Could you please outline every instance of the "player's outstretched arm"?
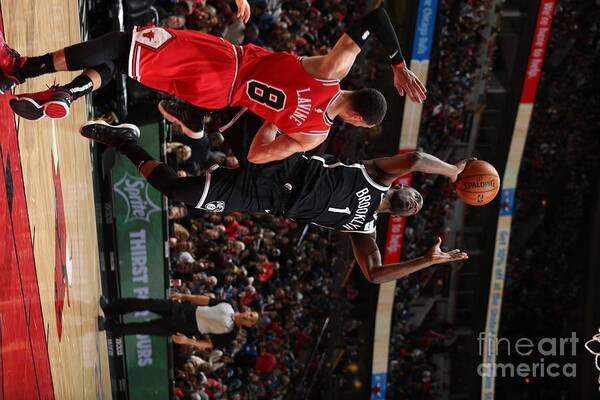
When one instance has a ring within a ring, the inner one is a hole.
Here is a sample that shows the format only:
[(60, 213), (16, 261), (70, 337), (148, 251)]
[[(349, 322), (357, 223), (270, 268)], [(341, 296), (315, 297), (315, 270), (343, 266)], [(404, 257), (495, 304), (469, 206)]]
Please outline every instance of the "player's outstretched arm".
[(257, 164), (261, 164), (284, 159), (295, 153), (311, 150), (319, 144), (323, 142), (327, 135), (305, 135), (301, 134), (287, 135), (281, 135), (276, 138), (277, 128), (273, 123), (265, 122), (257, 133), (252, 142), (247, 157), (250, 162)]
[(397, 36), (389, 17), (387, 13), (383, 7), (378, 7), (370, 12), (357, 22), (351, 26), (347, 33), (357, 45), (361, 48), (370, 36), (372, 32), (384, 46), (388, 55), (388, 60), (391, 64), (394, 76), (394, 84), (400, 95), (402, 96), (406, 93), (411, 100), (416, 103), (421, 103), (425, 98), (426, 89), (414, 73), (407, 68), (406, 63), (403, 57)]
[(433, 247), (429, 250), (425, 256), (394, 264), (382, 265), (378, 247), (377, 247), (374, 234), (371, 235), (358, 233), (352, 233), (350, 237), (354, 254), (357, 262), (366, 279), (373, 283), (381, 284), (390, 281), (399, 279), (410, 274), (428, 267), (432, 265), (467, 259), (468, 254), (457, 249), (445, 252), (440, 249), (441, 239), (438, 237)]
[(210, 339), (204, 340), (196, 340), (189, 338), (181, 334), (171, 335), (171, 337), (174, 343), (182, 345), (189, 345), (194, 347), (199, 350), (204, 350), (213, 348), (213, 345)]
[(176, 301), (185, 301), (189, 302), (194, 305), (201, 306), (205, 306), (209, 305), (210, 297), (202, 295), (193, 295), (181, 293), (174, 293), (170, 295), (170, 299)]
[(453, 165), (445, 162), (434, 156), (423, 152), (417, 151), (388, 157), (383, 157), (365, 161), (365, 166), (372, 162), (385, 174), (382, 178), (382, 184), (390, 184), (397, 178), (413, 172), (418, 172), (448, 176), (451, 182), (455, 182), (458, 176), (464, 169), (467, 162), (473, 160), (473, 158), (463, 160)]

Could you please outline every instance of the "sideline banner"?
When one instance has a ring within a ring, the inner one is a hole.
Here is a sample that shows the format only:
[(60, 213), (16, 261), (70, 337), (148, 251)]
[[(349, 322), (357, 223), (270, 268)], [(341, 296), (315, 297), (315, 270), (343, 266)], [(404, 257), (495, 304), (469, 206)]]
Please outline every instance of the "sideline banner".
[[(121, 297), (150, 298), (165, 298), (166, 281), (165, 276), (165, 228), (164, 223), (165, 213), (162, 195), (148, 184), (129, 160), (118, 153), (112, 171), (114, 214), (118, 269), (120, 283)], [(124, 339), (127, 370), (127, 379), (129, 400), (144, 400), (154, 398), (169, 399), (168, 354), (166, 337), (143, 335), (127, 335)], [(141, 126), (140, 145), (154, 157), (159, 160), (161, 147), (159, 124)], [(153, 319), (149, 312), (136, 312), (125, 317), (124, 322), (142, 322)]]
[[(395, 281), (380, 285), (375, 326), (373, 357), (371, 386), (372, 390), (371, 400), (385, 399), (386, 393), (390, 335), (395, 293)], [(426, 86), (427, 76), (437, 13), (438, 0), (419, 0), (415, 32), (413, 40), (410, 68)], [(421, 118), (422, 104), (416, 104), (408, 100), (406, 95), (398, 153), (412, 152), (416, 149)], [(390, 216), (388, 223), (388, 229), (385, 250), (383, 259), (385, 264), (400, 262), (401, 257), (406, 217)], [(411, 185), (412, 181), (412, 175), (407, 175), (397, 180), (395, 184)]]
[(543, 61), (549, 37), (556, 0), (541, 0), (524, 83), (502, 184), (500, 205), (489, 295), (485, 331), (485, 344), (482, 359), (482, 364), (479, 369), (482, 376), (482, 383), (481, 400), (487, 400), (495, 399), (496, 346), (492, 345), (498, 337), (508, 251), (510, 236), (515, 191), (535, 98), (541, 75)]

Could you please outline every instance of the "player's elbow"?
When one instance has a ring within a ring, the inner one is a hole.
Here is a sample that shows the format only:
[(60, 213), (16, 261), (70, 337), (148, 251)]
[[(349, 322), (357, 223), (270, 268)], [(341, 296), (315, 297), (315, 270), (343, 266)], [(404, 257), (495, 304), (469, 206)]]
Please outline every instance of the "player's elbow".
[(260, 155), (256, 154), (249, 153), (247, 156), (247, 160), (252, 163), (257, 164), (263, 163), (262, 162), (262, 158)]
[(365, 278), (371, 283), (375, 284), (379, 284), (382, 283), (381, 278), (381, 277), (378, 273), (380, 266), (370, 265), (372, 264), (367, 264), (363, 269), (362, 267), (364, 274)]
[(424, 158), (425, 157), (423, 152), (419, 151), (415, 151), (415, 152), (410, 153), (410, 167), (411, 171), (415, 171), (417, 169)]
[(249, 152), (247, 156), (248, 161), (255, 164), (263, 164), (271, 161), (275, 161), (277, 159), (273, 157), (273, 156), (270, 151), (266, 150), (262, 150), (264, 151), (254, 152)]
[(371, 283), (375, 284), (379, 284), (373, 275), (374, 274), (369, 273), (367, 274), (365, 274), (365, 278)]

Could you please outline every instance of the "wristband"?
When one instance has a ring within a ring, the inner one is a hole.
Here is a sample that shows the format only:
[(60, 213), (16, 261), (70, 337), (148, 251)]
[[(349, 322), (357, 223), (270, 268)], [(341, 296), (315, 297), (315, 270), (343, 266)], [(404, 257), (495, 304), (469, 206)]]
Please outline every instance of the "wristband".
[(405, 60), (403, 60), (399, 63), (391, 66), (394, 68), (399, 68), (406, 67), (406, 63)]

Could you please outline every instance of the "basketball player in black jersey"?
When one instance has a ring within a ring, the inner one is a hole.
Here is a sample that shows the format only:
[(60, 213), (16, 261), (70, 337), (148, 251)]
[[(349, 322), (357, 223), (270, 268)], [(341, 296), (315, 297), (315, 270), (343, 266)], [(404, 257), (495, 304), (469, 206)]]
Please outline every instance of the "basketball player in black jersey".
[(444, 175), (454, 182), (468, 160), (451, 165), (429, 154), (415, 152), (345, 164), (331, 155), (317, 155), (310, 158), (299, 152), (286, 159), (265, 164), (244, 163), (242, 168), (232, 169), (213, 166), (200, 176), (180, 177), (169, 166), (156, 160), (137, 144), (140, 130), (134, 125), (127, 124), (111, 126), (102, 121), (92, 121), (83, 125), (80, 131), (83, 136), (113, 147), (130, 159), (150, 184), (170, 199), (212, 212), (242, 212), (246, 211), (280, 213), (299, 223), (308, 223), (349, 233), (354, 253), (364, 275), (370, 282), (381, 283), (397, 279), (432, 265), (469, 258), (467, 254), (457, 249), (447, 252), (440, 250), (440, 238), (424, 257), (383, 266), (375, 238), (377, 213), (392, 213), (404, 216), (414, 215), (421, 209), (423, 200), (418, 191), (406, 186), (390, 187), (395, 179), (412, 172), (419, 172)]

